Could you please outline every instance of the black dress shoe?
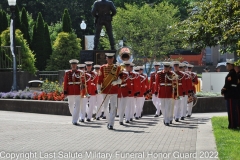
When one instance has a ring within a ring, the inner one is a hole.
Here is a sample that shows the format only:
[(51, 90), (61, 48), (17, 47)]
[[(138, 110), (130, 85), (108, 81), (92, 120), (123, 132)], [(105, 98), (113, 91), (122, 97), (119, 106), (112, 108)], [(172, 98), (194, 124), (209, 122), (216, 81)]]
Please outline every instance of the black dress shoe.
[(103, 116), (102, 119), (106, 119), (106, 116)]
[(116, 117), (119, 117), (119, 115), (116, 115)]
[(79, 122), (84, 122), (84, 119), (80, 119), (82, 120), (79, 120)]
[(160, 117), (157, 115), (157, 114), (153, 116), (155, 117)]
[(130, 121), (133, 121), (132, 117), (131, 119), (130, 117)]
[(123, 122), (119, 122), (120, 125), (123, 125)]
[(159, 116), (163, 115), (162, 114), (161, 109), (160, 112)]
[(181, 120), (184, 120), (184, 117), (181, 117)]
[(169, 126), (169, 123), (166, 123), (166, 126)]
[(97, 119), (96, 117), (96, 120), (100, 120), (99, 116)]
[(170, 121), (170, 124), (172, 124), (172, 121)]
[(109, 125), (107, 125), (107, 127), (109, 130), (113, 130), (113, 126)]
[(140, 118), (136, 117), (134, 118), (137, 120)]
[(176, 122), (180, 122), (179, 121), (178, 117), (177, 119), (175, 119)]
[(191, 115), (187, 115), (187, 117), (191, 117)]
[(78, 123), (76, 121), (75, 123), (71, 123), (74, 125), (78, 125)]
[(128, 120), (124, 123), (130, 123)]
[(87, 121), (90, 122), (91, 121), (88, 117)]

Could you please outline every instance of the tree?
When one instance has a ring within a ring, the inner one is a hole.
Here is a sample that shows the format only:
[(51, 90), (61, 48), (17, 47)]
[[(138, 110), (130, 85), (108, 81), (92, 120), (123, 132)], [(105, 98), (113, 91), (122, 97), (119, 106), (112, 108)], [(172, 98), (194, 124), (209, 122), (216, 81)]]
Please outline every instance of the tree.
[(238, 0), (225, 1), (217, 0), (212, 0), (211, 2), (207, 1), (194, 3), (194, 9), (190, 17), (178, 25), (182, 27), (181, 28), (178, 33), (179, 34), (184, 35), (183, 39), (185, 43), (185, 46), (189, 46), (199, 51), (207, 46), (211, 46), (209, 47), (220, 45), (221, 47), (221, 53), (234, 53), (235, 60), (237, 57), (237, 43), (240, 38), (240, 28), (239, 23), (240, 11), (239, 13), (240, 7)]
[(58, 22), (53, 24), (48, 27), (49, 28), (49, 32), (51, 41), (52, 46), (53, 44), (53, 43), (56, 39), (59, 33), (62, 32), (62, 21), (58, 21)]
[[(0, 23), (0, 35), (3, 30), (2, 23)], [(2, 22), (2, 10), (0, 10), (0, 22)]]
[(29, 28), (28, 20), (27, 13), (24, 7), (22, 8), (21, 21), (21, 30), (25, 39), (27, 40), (28, 44), (30, 44), (30, 41)]
[[(23, 35), (19, 29), (18, 28), (15, 32), (16, 41), (16, 45), (21, 47), (21, 54), (22, 66), (17, 66), (20, 67), (24, 71), (28, 71), (33, 74), (36, 72), (35, 62), (35, 58), (33, 53), (29, 48), (27, 41), (24, 39)], [(1, 37), (1, 46), (10, 46), (10, 30), (8, 27), (8, 29), (2, 32)]]
[(63, 20), (62, 27), (63, 32), (67, 32), (70, 33), (72, 29), (70, 28), (72, 27), (71, 22), (70, 16), (67, 9), (65, 9), (64, 12), (62, 19)]
[(41, 13), (39, 13), (37, 20), (37, 22), (34, 27), (32, 42), (31, 46), (36, 56), (36, 65), (37, 69), (41, 71), (45, 69), (47, 59), (48, 55), (46, 55), (45, 50), (45, 36), (44, 32), (45, 28), (44, 27), (44, 22)]
[(51, 54), (52, 54), (52, 47), (49, 33), (48, 26), (45, 22), (45, 28), (44, 35), (45, 39), (44, 37), (45, 41), (45, 55), (47, 56), (44, 56), (48, 59), (49, 59)]
[(161, 59), (166, 54), (175, 49), (175, 46), (171, 43), (174, 41), (174, 37), (170, 36), (172, 31), (173, 30), (169, 27), (180, 21), (179, 18), (175, 16), (178, 14), (178, 9), (172, 5), (165, 2), (162, 2), (152, 7), (146, 4), (144, 6), (140, 7), (136, 5), (132, 5), (126, 4), (125, 7), (127, 9), (119, 8), (117, 10), (118, 14), (114, 17), (113, 22), (114, 35), (116, 40), (120, 40), (124, 37), (126, 40), (126, 45), (130, 47), (134, 50), (135, 54), (134, 53), (135, 59), (139, 57), (152, 57), (151, 62), (150, 60), (151, 66), (154, 59)]
[(72, 33), (60, 32), (62, 33), (59, 33), (57, 38), (53, 46), (53, 52), (51, 56), (50, 55), (50, 60), (48, 60), (48, 64), (46, 70), (53, 70), (51, 71), (67, 69), (71, 66), (69, 66), (69, 61), (67, 60), (74, 59), (79, 59), (79, 52), (81, 48), (80, 43), (81, 39), (77, 38), (76, 34)]
[(2, 11), (2, 22), (1, 20), (2, 31), (6, 30), (7, 29), (9, 25), (6, 13), (5, 11)]
[(20, 15), (18, 6), (16, 6), (15, 11), (15, 28), (17, 29), (21, 29), (21, 26)]

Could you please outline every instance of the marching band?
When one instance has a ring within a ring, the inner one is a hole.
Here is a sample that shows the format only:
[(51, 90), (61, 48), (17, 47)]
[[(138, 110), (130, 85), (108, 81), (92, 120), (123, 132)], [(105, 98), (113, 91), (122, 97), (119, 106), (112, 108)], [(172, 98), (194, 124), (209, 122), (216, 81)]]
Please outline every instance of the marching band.
[[(114, 126), (115, 117), (118, 116), (120, 125), (124, 125), (124, 117), (125, 119), (125, 123), (130, 123), (134, 119), (139, 120), (142, 116), (143, 108), (146, 94), (152, 94), (152, 101), (156, 108), (155, 118), (163, 115), (163, 123), (167, 126), (173, 123), (174, 119), (176, 123), (192, 115), (193, 100), (196, 92), (194, 85), (198, 84), (197, 74), (192, 71), (193, 65), (184, 63), (177, 61), (167, 62), (169, 61), (159, 62), (154, 62), (155, 71), (151, 73), (149, 77), (143, 73), (144, 67), (142, 66), (136, 66), (130, 61), (125, 61), (121, 64), (114, 64), (114, 53), (106, 53), (107, 64), (101, 65), (93, 65), (93, 62), (88, 61), (83, 64), (78, 64), (79, 61), (75, 59), (70, 60), (71, 68), (65, 72), (64, 81), (64, 93), (68, 98), (69, 109), (72, 116), (72, 121), (73, 125), (79, 125), (78, 122), (92, 121), (93, 119), (100, 120), (100, 117), (106, 117), (108, 129), (112, 130)], [(161, 71), (159, 69), (162, 63), (164, 67)]]

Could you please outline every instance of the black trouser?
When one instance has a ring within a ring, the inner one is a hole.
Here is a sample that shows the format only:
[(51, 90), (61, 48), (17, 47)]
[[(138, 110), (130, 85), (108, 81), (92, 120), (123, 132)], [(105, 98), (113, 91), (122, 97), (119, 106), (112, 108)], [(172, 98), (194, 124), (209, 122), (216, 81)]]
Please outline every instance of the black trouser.
[(109, 39), (111, 47), (111, 50), (114, 50), (114, 40), (112, 30), (112, 26), (111, 21), (104, 21), (98, 20), (97, 24), (96, 25), (95, 33), (94, 42), (94, 50), (96, 50), (98, 46), (100, 35), (101, 31), (103, 26), (105, 26)]
[(237, 128), (239, 119), (238, 118), (238, 100), (236, 99), (227, 99), (226, 102), (227, 106), (228, 118), (229, 124), (228, 128)]

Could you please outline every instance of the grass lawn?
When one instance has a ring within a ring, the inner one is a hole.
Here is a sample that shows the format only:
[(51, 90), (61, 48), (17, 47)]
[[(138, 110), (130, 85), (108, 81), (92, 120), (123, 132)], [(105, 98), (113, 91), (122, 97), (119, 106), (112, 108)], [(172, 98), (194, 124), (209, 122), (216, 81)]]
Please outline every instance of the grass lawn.
[(215, 139), (216, 141), (217, 149), (219, 157), (220, 160), (240, 160), (240, 131), (239, 129), (237, 130), (228, 129), (228, 118), (226, 117), (214, 117), (212, 118), (212, 122), (214, 133)]

